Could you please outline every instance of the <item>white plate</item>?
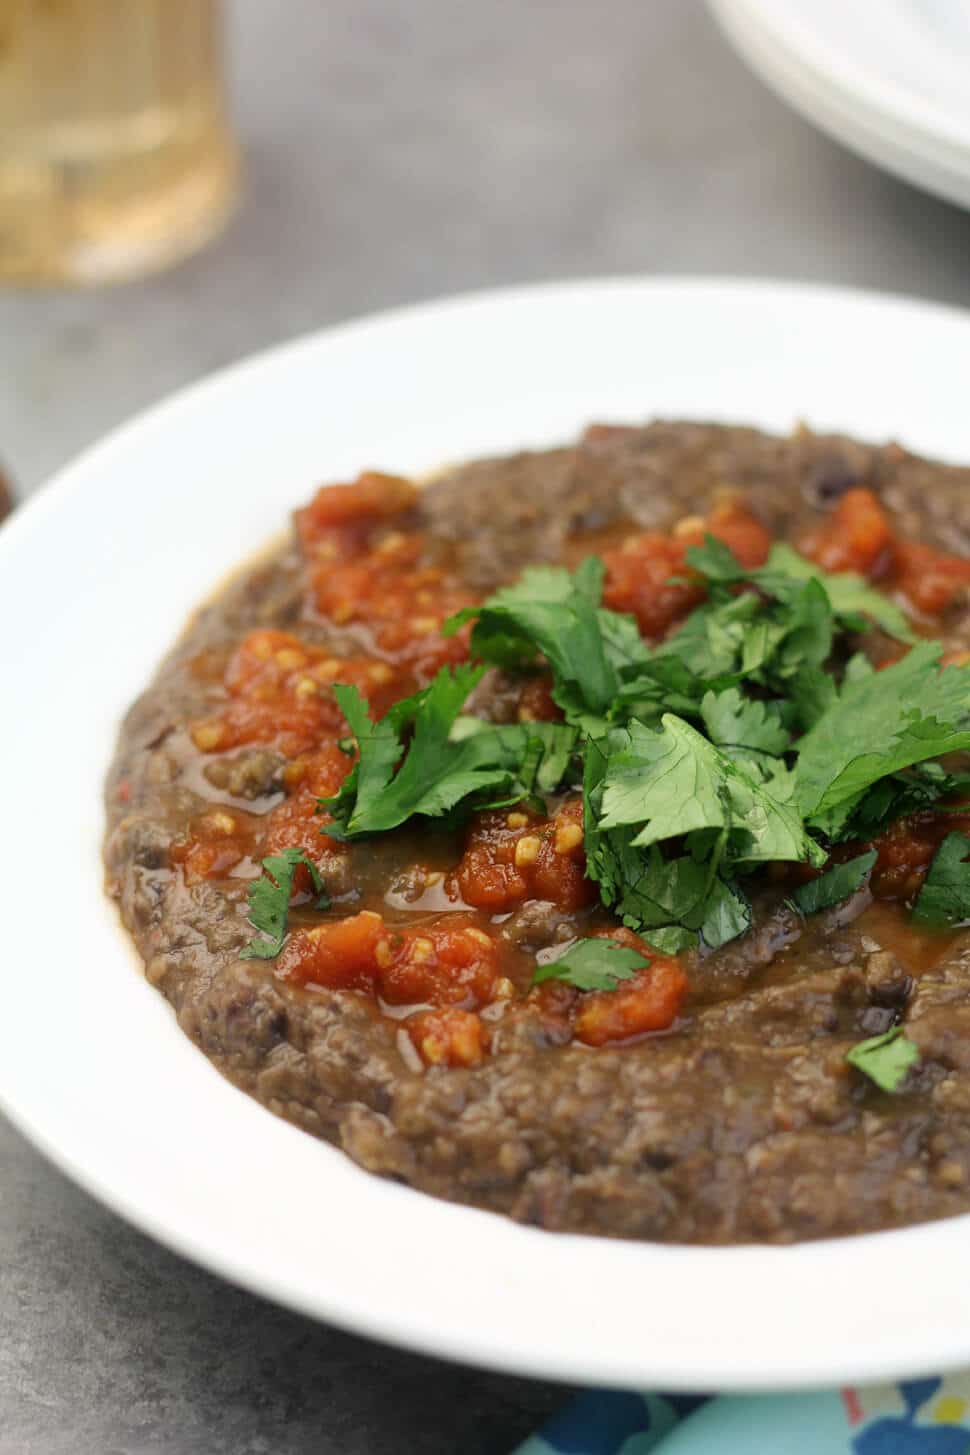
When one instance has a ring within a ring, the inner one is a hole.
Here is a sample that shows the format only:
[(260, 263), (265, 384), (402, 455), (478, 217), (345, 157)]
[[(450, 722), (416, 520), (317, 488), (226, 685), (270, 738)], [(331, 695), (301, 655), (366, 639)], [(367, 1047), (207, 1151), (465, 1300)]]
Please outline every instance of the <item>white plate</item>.
[(767, 83), (804, 115), (850, 148), (916, 185), (966, 207), (970, 205), (970, 16), (965, 0), (710, 0), (711, 7), (739, 51)]
[(101, 785), (121, 712), (149, 677), (194, 604), (274, 531), (316, 483), (371, 465), (416, 473), (469, 454), (566, 439), (589, 420), (687, 414), (788, 428), (799, 418), (970, 460), (970, 413), (966, 406), (970, 318), (941, 309), (859, 294), (776, 285), (652, 279), (579, 283), (470, 297), (378, 317), (299, 341), (212, 378), (142, 416), (81, 458), (0, 531), (0, 658), (3, 662), (3, 1001), (0, 1028), (1, 1102), (19, 1127), (80, 1184), (157, 1239), (245, 1286), (303, 1311), (391, 1341), (521, 1373), (603, 1383), (680, 1388), (762, 1388), (860, 1379), (970, 1364), (970, 1217), (889, 1234), (785, 1248), (691, 1249), (547, 1234), (434, 1200), (365, 1174), (335, 1151), (274, 1118), (223, 1080), (180, 1033), (163, 998), (144, 981), (100, 887)]

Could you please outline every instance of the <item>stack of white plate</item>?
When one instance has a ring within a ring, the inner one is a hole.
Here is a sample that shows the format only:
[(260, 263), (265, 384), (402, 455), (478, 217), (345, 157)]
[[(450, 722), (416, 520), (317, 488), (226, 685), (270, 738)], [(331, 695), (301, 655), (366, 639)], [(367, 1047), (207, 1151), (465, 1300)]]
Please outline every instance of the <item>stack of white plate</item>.
[(805, 116), (858, 153), (923, 188), (970, 208), (970, 3), (966, 0), (710, 0), (711, 7), (737, 49), (768, 84)]

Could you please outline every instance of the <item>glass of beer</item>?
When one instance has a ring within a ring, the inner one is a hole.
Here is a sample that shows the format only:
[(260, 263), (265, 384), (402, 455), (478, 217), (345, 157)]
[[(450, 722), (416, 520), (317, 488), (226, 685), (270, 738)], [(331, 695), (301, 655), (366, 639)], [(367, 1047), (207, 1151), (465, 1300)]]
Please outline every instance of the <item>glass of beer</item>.
[(238, 159), (227, 122), (221, 60), (220, 0), (0, 0), (0, 283), (100, 282), (132, 275), (176, 261), (208, 240), (228, 216), (237, 192)]

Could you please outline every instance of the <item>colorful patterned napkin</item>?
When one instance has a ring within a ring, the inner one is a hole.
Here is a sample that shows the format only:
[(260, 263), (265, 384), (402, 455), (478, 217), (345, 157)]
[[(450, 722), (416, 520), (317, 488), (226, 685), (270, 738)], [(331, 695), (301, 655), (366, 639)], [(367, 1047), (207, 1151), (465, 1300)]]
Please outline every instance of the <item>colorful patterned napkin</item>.
[(513, 1453), (517, 1455), (683, 1455), (835, 1455), (970, 1455), (970, 1373), (936, 1378), (917, 1379), (874, 1387), (778, 1396), (684, 1396), (593, 1390), (583, 1395)]

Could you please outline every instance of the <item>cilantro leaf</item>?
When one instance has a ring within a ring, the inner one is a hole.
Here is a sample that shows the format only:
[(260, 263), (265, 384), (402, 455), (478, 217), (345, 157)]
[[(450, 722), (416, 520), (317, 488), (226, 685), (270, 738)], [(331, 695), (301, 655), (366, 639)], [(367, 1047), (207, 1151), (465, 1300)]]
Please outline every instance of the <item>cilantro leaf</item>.
[(700, 702), (700, 716), (710, 739), (730, 757), (763, 764), (766, 758), (778, 758), (790, 746), (791, 734), (783, 719), (783, 709), (779, 703), (746, 698), (736, 686), (719, 692), (707, 691)]
[(462, 623), (476, 618), (471, 640), (471, 655), (489, 664), (509, 668), (534, 663), (539, 653), (546, 659), (553, 675), (553, 697), (569, 721), (588, 731), (602, 731), (624, 680), (645, 667), (651, 657), (634, 618), (600, 606), (605, 568), (601, 559), (591, 555), (572, 573), (562, 567), (539, 566), (526, 569), (518, 582), (495, 593), (480, 606), (467, 608), (445, 623), (445, 634), (453, 633)]
[(802, 587), (810, 583), (821, 589), (834, 614), (850, 630), (864, 630), (866, 617), (891, 636), (903, 642), (914, 643), (917, 639), (904, 613), (862, 577), (852, 572), (828, 573), (785, 543), (775, 542), (764, 566), (753, 570), (745, 570), (725, 545), (707, 536), (703, 547), (691, 547), (687, 553), (688, 563), (720, 587), (748, 583), (782, 603), (791, 605)]
[(749, 864), (790, 860), (823, 863), (824, 853), (809, 839), (795, 810), (785, 801), (785, 769), (781, 769), (769, 786), (704, 738), (694, 727), (672, 714), (664, 714), (659, 731), (634, 721), (611, 736), (611, 749), (601, 795), (601, 828), (632, 824), (639, 825), (631, 846), (642, 847), (704, 829), (727, 830), (727, 857), (731, 862)]
[(864, 653), (858, 652), (851, 657), (846, 665), (843, 677), (843, 683), (849, 683), (857, 682), (872, 675), (875, 669)]
[(769, 659), (783, 635), (783, 625), (765, 614), (764, 604), (754, 592), (730, 596), (722, 601), (711, 600), (695, 609), (667, 638), (658, 648), (649, 670), (654, 671), (657, 660), (677, 659), (687, 671), (688, 679), (708, 685), (722, 678), (727, 686), (741, 679), (745, 672), (753, 674)]
[(814, 914), (843, 902), (861, 888), (878, 857), (876, 850), (871, 850), (846, 862), (835, 866), (817, 878), (799, 887), (792, 897), (801, 912), (806, 915)]
[(658, 953), (670, 956), (675, 956), (693, 947), (697, 941), (697, 935), (678, 925), (673, 925), (651, 930), (646, 937), (649, 943)]
[(880, 779), (920, 762), (970, 747), (970, 668), (953, 666), (939, 670), (940, 643), (922, 642), (889, 668), (845, 682), (837, 699), (797, 744), (797, 800), (805, 819), (824, 827), (820, 814), (843, 805), (856, 806), (864, 792)]
[(719, 875), (714, 878), (704, 908), (704, 914), (699, 929), (700, 938), (708, 948), (715, 949), (746, 933), (752, 924), (752, 913), (749, 901), (736, 883), (727, 881)]
[(808, 731), (837, 701), (837, 689), (833, 677), (815, 664), (801, 667), (792, 677), (788, 685), (789, 703), (793, 724), (803, 731)]
[(795, 676), (818, 671), (830, 655), (836, 630), (861, 631), (871, 620), (895, 638), (908, 642), (916, 640), (903, 612), (858, 575), (826, 573), (785, 544), (773, 545), (766, 566), (750, 571), (741, 566), (727, 546), (708, 536), (702, 546), (689, 548), (686, 559), (692, 568), (706, 577), (709, 599), (695, 610), (658, 650), (663, 654), (677, 654), (700, 679), (740, 675), (773, 686), (783, 686)]
[[(460, 710), (485, 669), (464, 666), (440, 671), (426, 690), (396, 705), (377, 723), (372, 722), (355, 687), (336, 685), (336, 698), (356, 737), (360, 757), (336, 796), (319, 801), (335, 820), (323, 830), (334, 837), (346, 839), (394, 829), (414, 816), (442, 817), (459, 806), (485, 806), (485, 794), (511, 794), (513, 803), (535, 789), (553, 791), (568, 767), (576, 737), (575, 729), (563, 724), (535, 723), (498, 726), (459, 716)], [(523, 785), (517, 775), (524, 770), (530, 781)], [(405, 731), (411, 731), (405, 747)]]
[(843, 624), (859, 630), (866, 624), (858, 618), (868, 618), (889, 635), (902, 642), (915, 643), (917, 638), (905, 615), (886, 595), (869, 585), (865, 578), (852, 572), (829, 573), (817, 566), (784, 542), (773, 544), (765, 566), (751, 574), (751, 578), (761, 589), (785, 591), (780, 582), (793, 580), (816, 581), (824, 590), (834, 612)]
[[(678, 926), (714, 948), (745, 932), (751, 923), (750, 905), (734, 879), (734, 871), (745, 871), (764, 861), (795, 860), (824, 863), (825, 852), (808, 837), (795, 810), (785, 799), (791, 787), (783, 764), (766, 784), (757, 772), (735, 762), (684, 721), (667, 713), (656, 730), (635, 721), (586, 746), (584, 783), (584, 815), (587, 873), (599, 885), (602, 901), (616, 910), (628, 925), (646, 934)], [(665, 856), (659, 846), (662, 841), (682, 842), (683, 852)]]
[(573, 574), (562, 567), (539, 566), (526, 569), (518, 582), (493, 594), (481, 607), (466, 609), (445, 623), (446, 635), (465, 621), (477, 617), (471, 640), (472, 655), (485, 662), (505, 667), (533, 662), (540, 651), (553, 671), (553, 697), (572, 719), (586, 712), (602, 715), (608, 711), (620, 687), (615, 658), (627, 660), (640, 636), (613, 623), (614, 613), (607, 613), (608, 631), (604, 634), (599, 605), (605, 568), (599, 558), (589, 556)]
[(578, 739), (578, 729), (571, 725), (553, 722), (539, 721), (497, 726), (483, 718), (459, 716), (449, 737), (452, 743), (476, 737), (483, 752), (492, 752), (497, 762), (506, 760), (514, 765), (517, 784), (528, 793), (546, 794), (554, 792), (567, 776)]
[(633, 829), (620, 829), (606, 832), (597, 826), (587, 829), (585, 837), (588, 876), (598, 883), (604, 904), (615, 909), (627, 925), (651, 938), (653, 931), (668, 930), (678, 925), (684, 930), (693, 932), (691, 942), (696, 944), (696, 934), (703, 920), (716, 869), (686, 855), (665, 859), (657, 846), (645, 853), (632, 847)]
[[(708, 601), (694, 610), (657, 650), (660, 656), (678, 656), (701, 683), (720, 678), (737, 681), (744, 677), (769, 685), (783, 684), (798, 671), (820, 666), (831, 653), (836, 619), (822, 586), (814, 580), (792, 582), (782, 598), (767, 601), (759, 591), (720, 591), (712, 585)], [(746, 579), (739, 573), (738, 584)]]
[[(321, 807), (330, 810), (337, 824), (347, 825), (358, 804), (366, 805), (379, 797), (390, 782), (395, 768), (403, 753), (403, 745), (399, 725), (418, 713), (426, 694), (402, 700), (380, 721), (374, 723), (368, 714), (367, 703), (355, 687), (339, 683), (334, 686), (334, 695), (357, 743), (358, 757), (352, 769), (335, 796), (321, 801)], [(333, 824), (329, 830), (336, 837)]]
[(709, 582), (724, 585), (733, 585), (745, 579), (747, 574), (735, 555), (727, 545), (707, 532), (701, 545), (692, 545), (687, 549), (686, 560), (693, 570), (705, 576)]
[(723, 878), (715, 861), (704, 862), (685, 854), (667, 860), (656, 847), (645, 853), (630, 847), (630, 831), (618, 830), (598, 834), (592, 847), (587, 843), (587, 874), (599, 884), (602, 901), (614, 910), (628, 927), (642, 934), (659, 952), (673, 954), (698, 944), (699, 936), (712, 950), (748, 931), (752, 921), (750, 905), (738, 885)]
[[(859, 798), (815, 816), (814, 823), (833, 841), (873, 838), (880, 834), (892, 823), (915, 812), (931, 809), (941, 813), (952, 811), (942, 800), (957, 795), (966, 796), (970, 791), (970, 775), (947, 773), (940, 764), (929, 761), (881, 778)], [(965, 811), (964, 805), (956, 805), (957, 810)]]
[(701, 829), (725, 827), (730, 809), (720, 794), (722, 774), (718, 752), (682, 719), (668, 714), (661, 719), (660, 729), (649, 728), (634, 720), (625, 728), (617, 729), (610, 735), (607, 769), (602, 785), (600, 827), (604, 829), (633, 824), (639, 829), (630, 842), (636, 848)]
[(970, 921), (970, 863), (966, 862), (970, 854), (970, 839), (966, 834), (954, 832), (947, 835), (940, 844), (913, 907), (913, 919), (923, 924), (940, 928), (953, 927)]
[[(508, 769), (484, 762), (480, 743), (474, 738), (451, 744), (448, 737), (463, 704), (483, 673), (480, 669), (463, 667), (439, 672), (425, 693), (400, 704), (377, 724), (371, 724), (355, 688), (339, 685), (334, 693), (358, 740), (359, 762), (335, 799), (322, 801), (337, 820), (343, 838), (384, 831), (398, 826), (415, 814), (442, 814), (467, 796), (484, 789), (508, 785)], [(410, 744), (404, 757), (403, 729), (413, 727)]]
[(531, 984), (536, 985), (552, 979), (560, 980), (584, 991), (613, 991), (621, 981), (631, 979), (637, 971), (648, 966), (651, 962), (638, 952), (607, 938), (590, 938), (576, 940), (563, 954), (536, 967)]
[(891, 1093), (899, 1090), (909, 1071), (920, 1059), (919, 1048), (903, 1034), (902, 1027), (897, 1026), (885, 1033), (865, 1040), (852, 1047), (845, 1057), (848, 1063), (864, 1074), (882, 1090)]
[(275, 855), (270, 855), (262, 860), (263, 875), (248, 886), (248, 919), (263, 938), (254, 938), (240, 953), (240, 958), (273, 959), (280, 953), (286, 934), (288, 913), (293, 881), (297, 867), (302, 864), (307, 867), (317, 897), (314, 907), (323, 909), (330, 906), (317, 865), (298, 847), (290, 847)]

